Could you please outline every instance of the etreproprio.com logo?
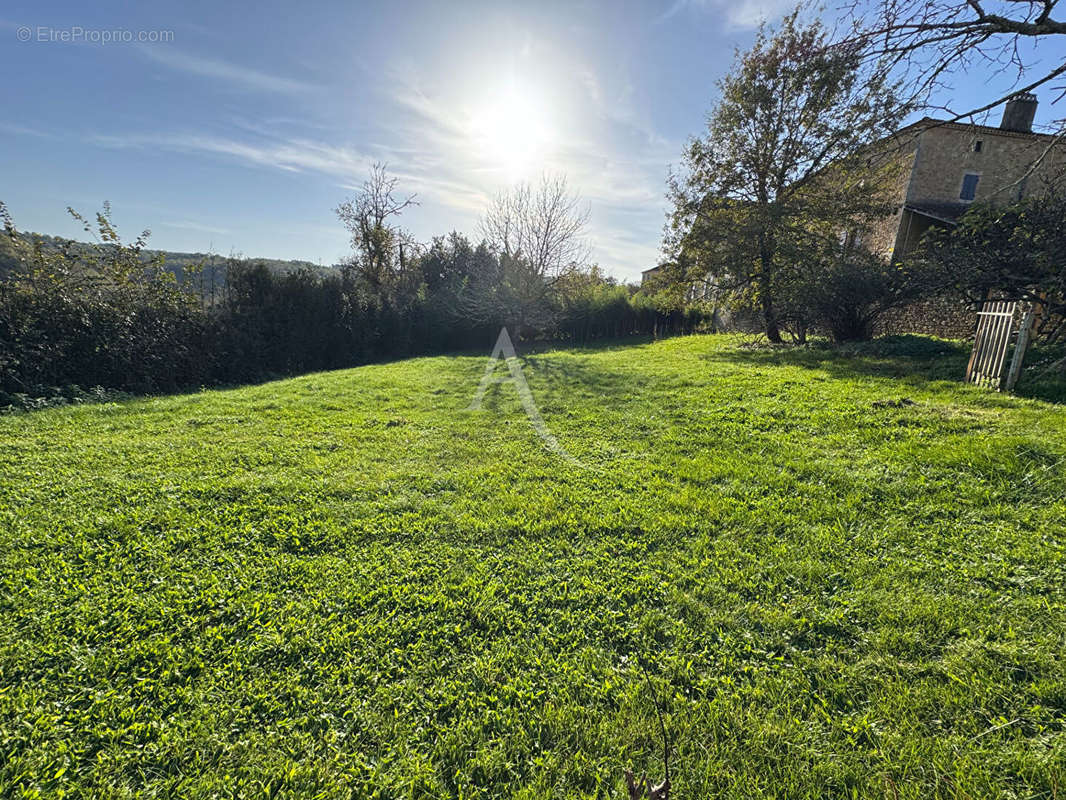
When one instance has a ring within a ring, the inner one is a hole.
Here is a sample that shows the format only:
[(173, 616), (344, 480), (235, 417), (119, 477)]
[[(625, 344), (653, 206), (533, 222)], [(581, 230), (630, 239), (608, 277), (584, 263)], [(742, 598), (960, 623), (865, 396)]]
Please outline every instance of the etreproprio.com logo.
[(133, 43), (168, 43), (174, 41), (174, 30), (145, 30), (89, 28), (78, 26), (63, 27), (43, 26), (28, 26), (24, 25), (17, 28), (16, 37), (19, 42), (52, 43), (120, 44)]

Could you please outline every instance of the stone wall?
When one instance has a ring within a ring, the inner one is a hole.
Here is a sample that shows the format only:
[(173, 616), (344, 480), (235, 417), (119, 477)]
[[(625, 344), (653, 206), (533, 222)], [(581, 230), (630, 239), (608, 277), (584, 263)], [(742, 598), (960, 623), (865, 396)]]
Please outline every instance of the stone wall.
[[(961, 300), (936, 299), (917, 302), (889, 311), (882, 315), (874, 326), (874, 336), (906, 334), (922, 334), (951, 339), (972, 339), (976, 326), (976, 310)], [(732, 310), (722, 307), (715, 307), (712, 317), (712, 326), (715, 333), (762, 333), (765, 328), (761, 317), (757, 312)], [(817, 327), (809, 331), (810, 335), (828, 335), (826, 331)]]
[(875, 336), (902, 334), (923, 334), (952, 339), (967, 339), (973, 337), (976, 326), (976, 310), (961, 300), (948, 298), (937, 298), (928, 300), (915, 302), (887, 312), (877, 321), (874, 331)]
[(733, 332), (742, 333), (761, 333), (765, 327), (761, 315), (754, 311), (748, 310), (738, 310), (716, 305), (713, 310), (712, 321), (714, 332), (723, 333)]

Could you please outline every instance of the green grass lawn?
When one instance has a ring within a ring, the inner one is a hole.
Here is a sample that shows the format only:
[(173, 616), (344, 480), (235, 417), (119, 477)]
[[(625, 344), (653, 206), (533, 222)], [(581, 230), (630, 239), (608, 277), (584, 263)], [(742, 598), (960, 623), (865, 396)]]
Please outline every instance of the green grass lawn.
[(414, 359), (237, 389), (13, 414), (0, 419), (0, 791), (2, 797), (621, 797), (625, 765), (662, 777), (658, 723), (637, 659), (645, 654), (672, 736), (675, 798), (1066, 797), (1066, 407), (990, 393), (958, 383), (966, 353), (930, 339), (844, 352), (753, 350), (728, 337), (693, 337), (582, 350), (545, 350), (522, 360), (542, 416), (578, 466), (544, 448), (508, 384), (492, 388), (481, 411), (468, 411), (486, 356)]

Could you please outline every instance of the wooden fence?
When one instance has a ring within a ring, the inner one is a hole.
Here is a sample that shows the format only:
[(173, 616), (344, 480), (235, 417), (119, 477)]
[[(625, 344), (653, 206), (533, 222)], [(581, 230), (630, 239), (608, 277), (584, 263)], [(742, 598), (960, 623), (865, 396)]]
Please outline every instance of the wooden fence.
[[(986, 301), (978, 315), (978, 321), (974, 344), (966, 371), (966, 380), (971, 383), (996, 389), (1012, 390), (1020, 375), (1022, 363), (1028, 346), (1034, 310), (1031, 306), (1026, 309), (1016, 330), (1014, 322), (1018, 305), (1015, 301)], [(1009, 369), (1005, 374), (1004, 367), (1013, 344), (1013, 355)]]

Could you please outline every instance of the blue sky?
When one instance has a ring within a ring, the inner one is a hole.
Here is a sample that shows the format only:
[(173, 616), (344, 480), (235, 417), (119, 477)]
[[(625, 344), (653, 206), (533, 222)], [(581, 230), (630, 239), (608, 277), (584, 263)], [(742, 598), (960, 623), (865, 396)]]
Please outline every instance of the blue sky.
[[(699, 133), (736, 47), (747, 48), (760, 18), (777, 19), (792, 4), (775, 0), (605, 0), (601, 2), (530, 2), (162, 3), (33, 3), (8, 0), (0, 11), (0, 192), (20, 228), (64, 235), (79, 233), (64, 215), (67, 204), (88, 214), (110, 199), (116, 221), (126, 237), (150, 227), (153, 247), (334, 263), (347, 252), (346, 235), (331, 210), (360, 185), (371, 163), (384, 161), (420, 202), (402, 221), (421, 240), (455, 229), (473, 234), (488, 197), (511, 182), (561, 171), (590, 204), (593, 256), (611, 275), (631, 280), (657, 261), (665, 210), (665, 178), (688, 136)], [(974, 73), (957, 78), (953, 100), (978, 103), (1010, 77)], [(135, 41), (87, 41), (123, 32)], [(1042, 53), (1045, 60), (1063, 59), (1062, 45)], [(1044, 104), (1037, 122), (1058, 113)], [(169, 41), (136, 41), (141, 33)]]

